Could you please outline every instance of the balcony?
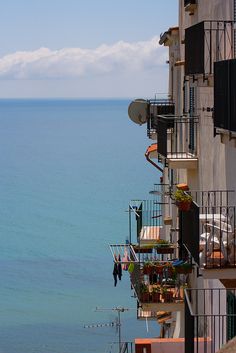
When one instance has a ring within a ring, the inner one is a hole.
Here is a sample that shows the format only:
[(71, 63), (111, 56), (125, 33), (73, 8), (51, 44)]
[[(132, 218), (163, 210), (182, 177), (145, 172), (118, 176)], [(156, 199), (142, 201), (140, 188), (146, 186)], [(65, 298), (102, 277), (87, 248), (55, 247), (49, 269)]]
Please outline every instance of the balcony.
[(142, 99), (137, 99), (131, 102), (128, 108), (128, 114), (131, 120), (135, 123), (139, 125), (147, 124), (147, 136), (151, 139), (156, 140), (157, 132), (157, 115), (175, 115), (175, 106), (173, 101), (164, 97), (163, 99), (146, 100)]
[(194, 270), (191, 262), (177, 261), (162, 261), (157, 259), (157, 256), (156, 259), (152, 258), (152, 261), (148, 261), (136, 263), (130, 277), (133, 290), (138, 300), (139, 304), (142, 308), (142, 312), (147, 314), (156, 313), (160, 311), (165, 311), (169, 312), (174, 311), (179, 311), (183, 310), (184, 289), (187, 285), (188, 278), (188, 274)]
[[(163, 254), (159, 252), (157, 248), (151, 253), (140, 253), (137, 255), (133, 249), (132, 245), (122, 244), (124, 245), (110, 245), (111, 250), (115, 266), (118, 265), (125, 271), (130, 274), (130, 279), (134, 295), (138, 301), (138, 318), (155, 317), (157, 318), (157, 312), (161, 311), (165, 311), (169, 312), (174, 311), (183, 311), (184, 289), (188, 284), (189, 275), (194, 269), (191, 259), (177, 260), (163, 260)], [(176, 251), (174, 254), (175, 259), (176, 259)], [(174, 250), (178, 250), (175, 246)]]
[[(185, 325), (185, 352), (198, 353), (216, 353), (225, 343), (236, 335), (236, 316), (235, 312), (236, 304), (235, 289), (216, 288), (212, 289), (185, 289), (185, 321), (188, 325)], [(205, 344), (201, 347), (200, 342), (205, 339)]]
[(147, 136), (155, 141), (157, 137), (157, 116), (160, 115), (174, 115), (175, 113), (175, 107), (174, 102), (168, 99), (156, 99), (154, 100), (149, 100), (149, 116), (147, 120)]
[(185, 75), (194, 75), (201, 74), (205, 77), (207, 75), (212, 75), (214, 70), (214, 63), (218, 61), (232, 59), (234, 58), (234, 27), (233, 21), (203, 21), (190, 27), (185, 30)]
[[(155, 244), (157, 240), (161, 239), (162, 231), (162, 206), (158, 199), (154, 200), (132, 200), (129, 205), (129, 228), (130, 232), (129, 237), (129, 242), (134, 243), (138, 242), (139, 245)], [(132, 240), (135, 236), (135, 241)]]
[[(141, 353), (145, 352), (144, 348), (146, 348), (146, 352), (149, 353), (171, 353), (173, 352), (178, 353), (182, 353), (184, 352), (185, 340), (184, 338), (144, 338), (146, 339), (140, 338), (136, 338), (135, 341), (135, 345), (136, 353)], [(207, 343), (208, 344), (207, 340), (203, 338), (199, 338), (197, 342), (198, 342), (198, 345), (199, 349), (198, 353), (204, 353), (204, 347)], [(195, 352), (189, 351), (186, 353), (193, 353)]]
[[(189, 192), (197, 202), (192, 203), (190, 211), (180, 213), (179, 217), (180, 221), (180, 242), (187, 248), (202, 271), (204, 278), (215, 279), (228, 279), (235, 278), (236, 258), (236, 250), (235, 219), (236, 211), (235, 206), (230, 206), (231, 195), (233, 191), (227, 190), (213, 191)], [(190, 233), (192, 236), (188, 237)]]
[(172, 169), (196, 169), (198, 166), (197, 145), (198, 139), (198, 118), (193, 117), (187, 118), (177, 117), (157, 116), (157, 122), (158, 148), (159, 160), (165, 165)]

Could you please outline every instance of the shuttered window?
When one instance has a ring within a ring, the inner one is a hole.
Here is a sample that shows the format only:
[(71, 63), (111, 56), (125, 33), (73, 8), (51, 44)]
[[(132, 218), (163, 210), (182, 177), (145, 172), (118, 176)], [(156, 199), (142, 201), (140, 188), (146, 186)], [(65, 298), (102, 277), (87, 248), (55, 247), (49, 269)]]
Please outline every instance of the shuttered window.
[[(194, 128), (194, 121), (195, 103), (195, 91), (194, 87), (190, 87), (189, 92), (189, 114), (190, 118), (189, 133), (189, 149), (191, 153), (194, 153), (195, 147), (195, 142), (194, 135), (195, 137)], [(192, 117), (192, 121), (191, 119)]]
[(236, 336), (236, 316), (232, 316), (232, 315), (236, 315), (236, 299), (235, 295), (231, 292), (228, 292), (227, 295), (227, 340), (229, 340)]

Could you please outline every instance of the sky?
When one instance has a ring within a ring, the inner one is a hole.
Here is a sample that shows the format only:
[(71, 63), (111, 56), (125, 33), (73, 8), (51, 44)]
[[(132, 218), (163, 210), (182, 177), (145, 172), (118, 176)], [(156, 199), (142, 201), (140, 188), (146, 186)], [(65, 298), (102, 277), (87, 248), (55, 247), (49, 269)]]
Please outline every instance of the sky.
[(177, 25), (178, 0), (149, 0), (145, 1), (129, 0), (39, 0), (9, 0), (1, 3), (0, 22), (1, 41), (0, 52), (0, 98), (132, 98), (153, 98), (167, 92), (168, 76), (168, 66), (166, 62), (168, 55), (168, 49), (158, 44), (160, 35), (170, 27)]

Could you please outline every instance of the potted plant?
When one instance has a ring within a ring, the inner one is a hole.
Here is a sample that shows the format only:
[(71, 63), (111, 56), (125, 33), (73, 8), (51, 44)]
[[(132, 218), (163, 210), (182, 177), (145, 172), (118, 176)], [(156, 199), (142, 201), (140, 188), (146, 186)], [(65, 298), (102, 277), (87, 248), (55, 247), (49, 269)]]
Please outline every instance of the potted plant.
[(167, 303), (172, 302), (173, 298), (173, 294), (171, 290), (168, 290), (168, 288), (164, 286), (163, 286), (161, 290), (161, 296), (164, 303)]
[(143, 266), (143, 274), (148, 275), (152, 274), (152, 273), (154, 269), (153, 263), (150, 261), (146, 261)]
[(166, 240), (162, 239), (160, 239), (157, 241), (156, 248), (157, 253), (162, 254), (170, 254), (174, 252), (174, 248), (170, 242)]
[(174, 194), (174, 199), (179, 210), (184, 211), (188, 211), (190, 209), (191, 205), (193, 199), (192, 196), (187, 193), (183, 190), (177, 189), (175, 193)]
[(154, 246), (147, 244), (149, 245), (133, 245), (133, 248), (136, 253), (152, 253), (153, 247)]
[(163, 274), (164, 265), (160, 263), (157, 263), (155, 266), (155, 273), (161, 275)]
[(187, 262), (186, 262), (184, 263), (183, 263), (175, 267), (176, 272), (180, 274), (186, 274), (191, 273), (193, 268), (192, 264), (191, 264)]
[(141, 283), (140, 288), (140, 300), (141, 304), (143, 302), (149, 302), (149, 289), (147, 285), (143, 283)]
[(152, 291), (152, 302), (156, 303), (159, 302), (160, 302), (160, 297), (161, 293), (160, 292), (160, 288), (157, 286), (153, 286)]

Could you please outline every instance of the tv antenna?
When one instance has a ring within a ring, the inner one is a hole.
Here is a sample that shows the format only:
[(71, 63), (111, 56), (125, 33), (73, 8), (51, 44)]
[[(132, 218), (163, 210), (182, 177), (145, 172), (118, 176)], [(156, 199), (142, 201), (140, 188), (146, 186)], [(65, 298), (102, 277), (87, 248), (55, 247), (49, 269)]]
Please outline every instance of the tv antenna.
[(118, 353), (121, 353), (122, 351), (121, 331), (121, 313), (123, 313), (127, 311), (132, 310), (131, 308), (127, 308), (118, 306), (119, 307), (110, 308), (106, 308), (96, 307), (95, 311), (97, 312), (110, 311), (116, 311), (117, 313), (117, 320), (113, 321), (115, 322), (105, 323), (94, 324), (88, 325), (84, 325), (84, 328), (91, 328), (110, 327), (114, 327), (117, 329), (118, 333), (118, 345), (119, 349)]
[(118, 315), (118, 317), (117, 321), (116, 326), (118, 330), (118, 339), (119, 353), (121, 353), (122, 346), (121, 337), (121, 313), (123, 313), (130, 310), (129, 308), (121, 307), (117, 306), (119, 307), (109, 308), (104, 308), (96, 307), (96, 310), (94, 311), (116, 311)]

